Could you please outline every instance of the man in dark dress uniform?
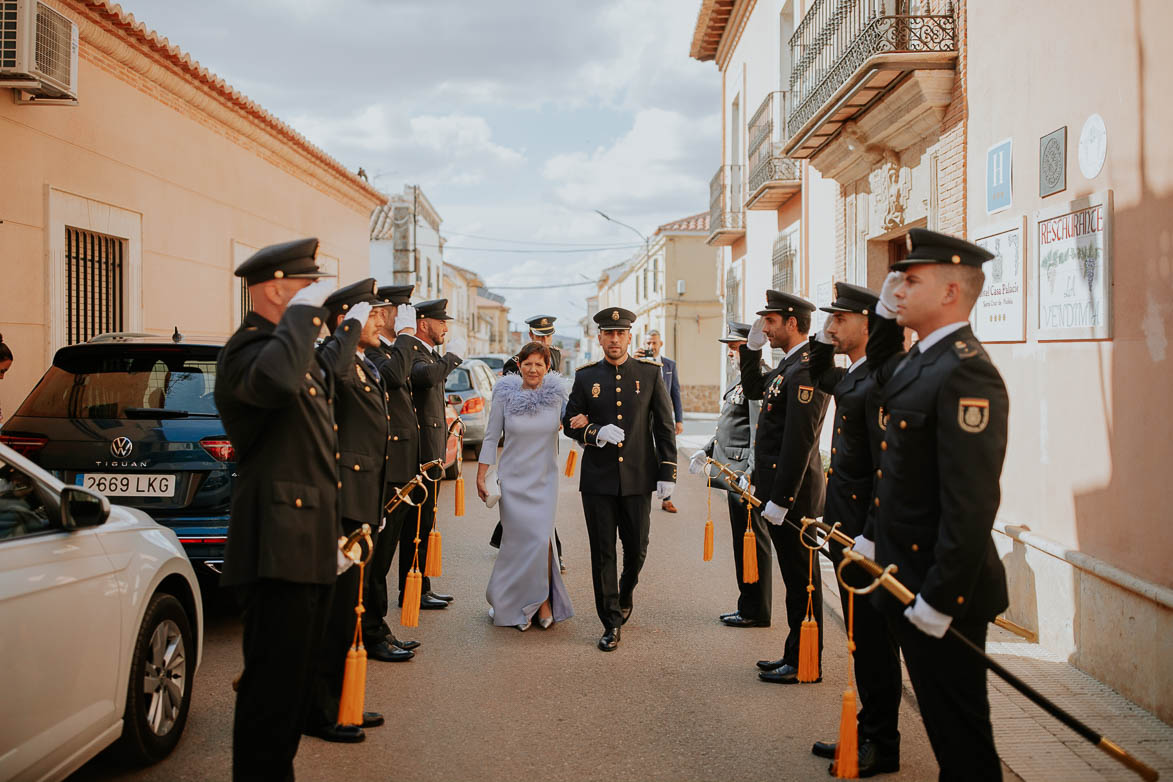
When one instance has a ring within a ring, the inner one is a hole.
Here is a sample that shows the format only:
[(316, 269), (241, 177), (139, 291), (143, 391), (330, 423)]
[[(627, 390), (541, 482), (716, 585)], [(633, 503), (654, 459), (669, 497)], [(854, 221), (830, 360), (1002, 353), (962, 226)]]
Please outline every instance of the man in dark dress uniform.
[[(742, 386), (739, 369), (739, 348), (745, 344), (750, 328), (748, 324), (730, 321), (727, 335), (718, 340), (725, 345), (732, 372), (729, 387), (725, 393), (714, 436), (704, 448), (695, 452), (690, 458), (690, 473), (703, 475), (706, 456), (748, 475), (753, 473), (753, 441), (761, 403), (747, 398)], [(736, 611), (720, 615), (721, 622), (733, 627), (768, 627), (771, 622), (771, 572), (769, 567), (760, 569), (758, 582), (746, 584), (743, 579), (743, 539), (747, 522), (747, 505), (736, 488), (726, 485), (724, 478), (718, 475), (711, 479), (714, 487), (727, 489), (727, 502), (733, 541), (736, 581), (740, 592)], [(758, 508), (751, 507), (749, 516), (755, 534), (758, 560), (765, 562), (770, 560), (770, 537)]]
[(311, 280), (332, 276), (319, 271), (315, 260), (317, 239), (303, 239), (263, 248), (240, 265), (235, 273), (247, 283), (252, 307), (220, 353), (214, 397), (223, 425), (236, 453), (237, 469), (221, 585), (236, 588), (242, 608), (244, 670), (239, 681), (233, 727), (233, 778), (237, 780), (293, 779), (293, 765), (307, 712), (316, 652), (322, 639), (333, 588), (340, 567), (337, 441), (333, 412), (334, 379), (315, 355), (314, 345), (327, 313), (321, 306), (334, 285)]
[[(416, 309), (409, 304), (414, 285), (378, 287), (377, 298), (389, 307), (380, 330), (379, 345), (366, 349), (366, 357), (377, 369), (387, 400), (388, 433), (386, 482), (383, 497), (384, 504), (419, 472), (419, 428), (411, 396), (410, 376), (416, 321)], [(385, 526), (377, 537), (374, 553), (366, 568), (367, 580), (364, 603), (363, 632), (368, 658), (388, 662), (399, 662), (412, 658), (411, 651), (420, 646), (418, 641), (397, 639), (386, 620), (389, 607), (388, 575), (406, 521), (410, 521), (414, 532), (415, 508), (405, 502), (386, 515)]]
[[(374, 277), (338, 289), (326, 299), (327, 325), (335, 331), (318, 348), (319, 357), (335, 376), (334, 414), (338, 429), (339, 448), (334, 457), (339, 464), (342, 533), (347, 536), (367, 524), (376, 539), (382, 518), (382, 494), (387, 457), (388, 423), (386, 412), (386, 397), (376, 369), (361, 352), (378, 344), (378, 330), (385, 315), (382, 302), (377, 299)], [(317, 668), (305, 733), (329, 741), (351, 743), (365, 739), (363, 728), (382, 725), (385, 719), (376, 712), (364, 712), (362, 725), (342, 725), (337, 722), (346, 655), (353, 640), (356, 620), (355, 610), (360, 584), (360, 568), (352, 567), (338, 576), (324, 637), (319, 650)]]
[(1002, 378), (967, 322), (985, 280), (981, 265), (993, 256), (984, 249), (960, 239), (919, 228), (909, 232), (909, 256), (892, 267), (906, 275), (894, 293), (896, 323), (917, 331), (919, 340), (879, 390), (887, 421), (877, 474), (873, 513), (856, 548), (884, 565), (896, 564), (900, 581), (917, 595), (914, 603), (901, 613), (893, 599), (879, 596), (905, 660), (942, 780), (1001, 780), (1001, 770), (990, 723), (985, 664), (946, 632), (950, 627), (984, 649), (988, 623), (1008, 606), (1006, 577), (990, 534), (1000, 501), (999, 481), (1007, 443), (1008, 396)]
[[(447, 331), (446, 298), (419, 302), (415, 307), (417, 318), (415, 336), (405, 337), (411, 349), (411, 393), (419, 431), (419, 459), (421, 464), (445, 457), (447, 438), (444, 386), (447, 376), (463, 360), (452, 353), (439, 353), (439, 346), (443, 344)], [(399, 582), (401, 606), (406, 577), (411, 568), (415, 547), (416, 526), (412, 517), (403, 526), (400, 539)], [(436, 499), (433, 483), (428, 481), (429, 497), (420, 510), (420, 524), (419, 565), (422, 572), (426, 560), (428, 535), (433, 527)], [(443, 609), (453, 600), (452, 596), (433, 592), (430, 578), (423, 577), (421, 609)], [(428, 472), (434, 476), (441, 472), (437, 467)]]
[[(853, 537), (862, 533), (873, 498), (873, 486), (883, 432), (877, 417), (868, 415), (867, 400), (876, 387), (869, 359), (880, 361), (901, 351), (901, 328), (869, 330), (869, 325), (875, 321), (878, 296), (869, 289), (845, 283), (835, 283), (835, 300), (822, 310), (829, 314), (824, 330), (810, 340), (810, 372), (817, 388), (834, 395), (835, 407), (830, 465), (827, 478), (824, 522), (839, 525), (842, 532)], [(853, 602), (854, 673), (862, 709), (858, 713), (859, 771), (862, 777), (899, 770), (899, 742), (898, 717), (902, 691), (899, 654), (882, 615), (863, 597)], [(816, 742), (812, 751), (822, 757), (834, 758), (836, 742)], [(837, 567), (842, 558), (842, 547), (830, 544), (830, 556)], [(844, 617), (848, 617), (848, 590), (839, 588)], [(848, 368), (834, 367), (835, 354), (847, 355)], [(853, 578), (857, 571), (845, 570), (844, 578)]]
[[(818, 443), (829, 396), (815, 387), (809, 371), (808, 333), (814, 304), (791, 294), (767, 290), (767, 305), (747, 335), (747, 344), (740, 348), (742, 385), (748, 398), (762, 400), (763, 406), (756, 427), (753, 483), (756, 497), (766, 502), (761, 514), (768, 524), (786, 591), (785, 604), (789, 630), (781, 659), (758, 662), (762, 681), (788, 684), (797, 682), (800, 628), (806, 614), (808, 577), (813, 582), (812, 611), (819, 628), (820, 671), (823, 638), (821, 580), (818, 564), (810, 573), (808, 549), (801, 543), (799, 532), (786, 519), (798, 525), (803, 517), (822, 516), (825, 486)], [(762, 371), (761, 349), (768, 340), (772, 348), (780, 348), (786, 353), (773, 372)], [(759, 563), (759, 573), (770, 565), (768, 559)]]
[[(672, 409), (658, 362), (628, 356), (634, 313), (622, 308), (607, 308), (593, 316), (600, 329), (599, 340), (605, 359), (578, 367), (563, 420), (564, 431), (583, 445), (580, 488), (590, 544), (596, 610), (605, 630), (597, 645), (604, 651), (614, 651), (620, 640), (620, 626), (627, 621), (633, 611), (633, 594), (647, 551), (651, 494), (654, 490), (660, 498), (670, 495), (675, 485), (677, 464)], [(623, 573), (616, 578), (616, 534), (623, 544)]]
[[(547, 347), (551, 355), (551, 361), (550, 372), (559, 373), (562, 359), (560, 350), (552, 345), (555, 330), (554, 323), (557, 317), (546, 315), (537, 315), (525, 320), (529, 327), (529, 336), (531, 341), (539, 343)], [(520, 374), (516, 354), (503, 365), (502, 375)], [(495, 548), (499, 548), (503, 529), (499, 521), (491, 534), (490, 545)], [(560, 568), (565, 573), (566, 567), (562, 560), (562, 547), (560, 539), (555, 528), (555, 540), (559, 558)]]
[[(560, 372), (562, 358), (560, 350), (553, 345), (553, 336), (555, 332), (554, 323), (557, 317), (546, 315), (535, 315), (525, 321), (529, 327), (529, 335), (530, 341), (541, 343), (548, 348), (551, 354), (551, 372)], [(502, 371), (502, 375), (513, 374), (520, 374), (516, 354), (505, 362)]]

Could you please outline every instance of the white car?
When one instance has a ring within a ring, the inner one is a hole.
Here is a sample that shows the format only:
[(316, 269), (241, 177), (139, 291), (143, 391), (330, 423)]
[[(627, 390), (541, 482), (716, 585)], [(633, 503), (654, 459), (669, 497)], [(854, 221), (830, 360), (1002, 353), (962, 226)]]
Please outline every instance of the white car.
[(171, 752), (183, 732), (191, 701), (194, 678), (202, 652), (203, 621), (200, 590), (192, 568), (174, 532), (158, 524), (138, 510), (111, 505), (105, 497), (90, 490), (64, 484), (5, 446), (0, 445), (0, 698), (0, 780), (55, 780), (64, 778), (117, 739), (125, 759), (137, 764), (153, 763)]

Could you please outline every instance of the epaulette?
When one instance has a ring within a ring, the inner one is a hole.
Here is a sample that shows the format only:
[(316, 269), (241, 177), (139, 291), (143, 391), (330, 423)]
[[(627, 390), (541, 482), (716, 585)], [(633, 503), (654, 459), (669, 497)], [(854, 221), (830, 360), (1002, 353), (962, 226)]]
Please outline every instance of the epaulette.
[(584, 369), (598, 364), (601, 359), (597, 359), (586, 363), (576, 367), (576, 371)]
[(961, 339), (956, 339), (953, 344), (953, 349), (960, 359), (965, 360), (980, 355), (982, 351), (980, 344), (973, 340)]
[(810, 352), (804, 350), (800, 356), (800, 362), (802, 363), (809, 364), (810, 360)]
[(662, 362), (653, 358), (646, 357), (642, 357), (636, 356), (637, 360), (643, 363), (650, 364), (660, 367), (662, 367)]

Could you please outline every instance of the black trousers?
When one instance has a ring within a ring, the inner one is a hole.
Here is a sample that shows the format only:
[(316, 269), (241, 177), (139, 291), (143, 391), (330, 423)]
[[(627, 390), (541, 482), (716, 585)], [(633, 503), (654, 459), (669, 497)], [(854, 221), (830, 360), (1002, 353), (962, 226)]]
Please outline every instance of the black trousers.
[[(311, 687), (311, 700), (306, 719), (306, 729), (312, 729), (336, 725), (343, 682), (345, 661), (349, 649), (353, 641), (357, 617), (355, 612), (360, 582), (360, 569), (356, 564), (337, 577), (325, 624), (325, 629), (317, 650), (314, 675)], [(362, 524), (349, 519), (343, 519), (343, 528), (347, 535)]]
[[(387, 579), (396, 551), (399, 547), (401, 534), (405, 520), (410, 516), (414, 535), (415, 509), (405, 503), (401, 503), (387, 517), (386, 525), (376, 538), (374, 554), (366, 567), (366, 583), (364, 589), (364, 603), (365, 611), (362, 619), (364, 643), (368, 648), (395, 637), (386, 619), (389, 611), (389, 595)], [(389, 485), (389, 489), (398, 489), (401, 485)]]
[(233, 779), (237, 782), (260, 780), (294, 780), (293, 761), (297, 751), (310, 702), (310, 693), (316, 656), (323, 634), (334, 585), (305, 584), (265, 579), (238, 588), (237, 596), (242, 612), (244, 669), (236, 695), (233, 729)]
[[(490, 546), (496, 548), (500, 547), (503, 530), (502, 523), (498, 521), (491, 535), (490, 542)], [(562, 555), (562, 545), (556, 528), (555, 531), (555, 540), (557, 552), (560, 559)]]
[[(619, 627), (622, 623), (621, 608), (630, 608), (633, 604), (633, 594), (646, 554), (650, 528), (651, 495), (616, 496), (582, 493), (582, 500), (591, 553), (592, 576), (597, 614), (605, 628)], [(616, 536), (623, 547), (622, 573), (617, 576)]]
[[(399, 565), (399, 603), (401, 603), (407, 575), (411, 569), (415, 552), (417, 509), (419, 513), (419, 549), (418, 568), (422, 574), (426, 563), (428, 536), (433, 528), (436, 504), (436, 498), (432, 483), (428, 481), (428, 499), (418, 508), (408, 508), (403, 519), (399, 543), (400, 548)], [(431, 589), (430, 578), (424, 576), (422, 586), (422, 594), (427, 594)]]
[(753, 508), (751, 512), (753, 529), (755, 534), (759, 580), (752, 585), (743, 582), (743, 540), (747, 522), (746, 505), (737, 493), (726, 491), (733, 544), (733, 549), (739, 595), (737, 609), (742, 617), (767, 623), (771, 622), (772, 594), (772, 565), (771, 542), (766, 522), (762, 519), (759, 509)]
[(800, 542), (800, 533), (795, 525), (801, 527), (801, 517), (797, 516), (780, 525), (766, 524), (777, 555), (779, 568), (786, 591), (785, 600), (786, 616), (789, 629), (785, 642), (782, 659), (789, 665), (797, 667), (799, 658), (799, 645), (801, 625), (806, 615), (808, 582), (813, 584), (814, 590), (811, 594), (813, 616), (819, 628), (819, 649), (820, 673), (822, 669), (821, 658), (824, 638), (821, 575), (817, 552), (813, 568), (810, 568), (810, 550)]
[[(857, 595), (853, 602), (853, 636), (856, 646), (853, 656), (855, 680), (861, 706), (857, 720), (860, 741), (871, 740), (884, 756), (899, 756), (900, 736), (898, 727), (899, 711), (902, 694), (902, 674), (899, 651), (883, 614), (873, 605), (869, 595)], [(852, 586), (865, 587), (872, 581), (859, 568), (844, 569), (844, 578), (851, 579)], [(840, 585), (840, 597), (845, 623), (849, 614), (849, 592)], [(831, 559), (837, 567), (842, 559), (842, 547), (831, 544), (830, 549)]]
[[(888, 617), (890, 628), (902, 650), (927, 733), (939, 766), (939, 780), (998, 781), (1002, 779), (1001, 766), (994, 743), (988, 700), (986, 666), (974, 653), (948, 634), (939, 640), (923, 633), (901, 616)], [(953, 623), (953, 628), (984, 650), (988, 625), (986, 619), (965, 619)]]

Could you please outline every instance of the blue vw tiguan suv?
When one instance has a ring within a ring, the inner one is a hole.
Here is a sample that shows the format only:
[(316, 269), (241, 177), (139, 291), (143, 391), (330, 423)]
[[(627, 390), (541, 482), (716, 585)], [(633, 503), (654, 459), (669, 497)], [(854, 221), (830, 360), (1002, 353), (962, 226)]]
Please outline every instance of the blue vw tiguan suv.
[(58, 350), (49, 369), (0, 432), (0, 441), (52, 472), (62, 481), (95, 489), (120, 504), (138, 508), (176, 532), (198, 574), (216, 578), (223, 560), (236, 460), (213, 401), (216, 361), (221, 345), (211, 341), (188, 342), (177, 333), (173, 338), (122, 333), (105, 335)]

